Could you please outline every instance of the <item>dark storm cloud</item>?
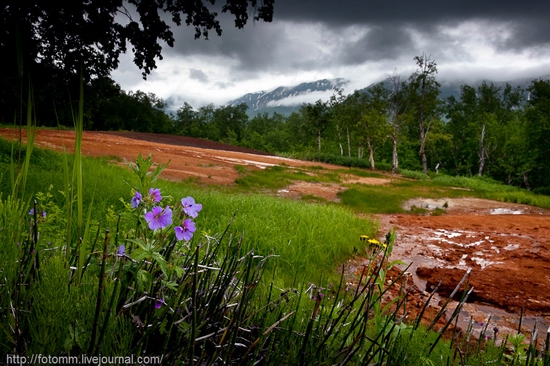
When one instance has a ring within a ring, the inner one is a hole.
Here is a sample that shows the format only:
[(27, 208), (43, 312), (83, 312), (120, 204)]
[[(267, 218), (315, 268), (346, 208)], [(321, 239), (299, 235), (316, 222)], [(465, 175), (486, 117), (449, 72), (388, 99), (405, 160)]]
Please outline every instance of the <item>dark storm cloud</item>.
[(347, 64), (361, 64), (367, 61), (378, 61), (388, 59), (396, 59), (400, 54), (413, 52), (411, 34), (405, 29), (398, 27), (388, 27), (376, 26), (371, 29), (362, 37), (358, 41), (345, 43), (341, 50), (341, 61)]
[(504, 50), (510, 49), (515, 50), (521, 50), (527, 47), (535, 47), (550, 43), (550, 19), (533, 19), (526, 21), (522, 21), (518, 19), (518, 20), (510, 22), (509, 27), (513, 35), (511, 38), (503, 42), (499, 45), (499, 49)]
[(190, 27), (173, 27), (172, 29), (176, 38), (174, 48), (165, 47), (166, 54), (175, 54), (187, 56), (193, 55), (208, 56), (223, 56), (240, 60), (239, 68), (248, 69), (253, 69), (262, 68), (262, 65), (269, 66), (272, 62), (274, 53), (284, 41), (284, 35), (275, 24), (255, 23), (248, 23), (244, 29), (239, 29), (235, 28), (229, 16), (221, 14), (219, 19), (222, 25), (223, 33), (219, 38), (215, 33), (211, 33), (208, 40), (194, 38), (194, 30)]
[(385, 28), (405, 25), (427, 31), (438, 25), (450, 25), (469, 20), (480, 20), (492, 22), (510, 22), (514, 27), (514, 33), (506, 46), (520, 48), (550, 43), (550, 2), (537, 0), (515, 1), (516, 0), (500, 1), (493, 0), (487, 1), (471, 0), (463, 1), (420, 0), (416, 1), (404, 0), (365, 1), (357, 0), (299, 0), (276, 0), (274, 19), (281, 21), (310, 22), (323, 22), (329, 26), (338, 27), (354, 24), (377, 25)]
[(274, 18), (280, 20), (305, 21), (320, 21), (335, 25), (396, 22), (405, 22), (409, 23), (459, 21), (478, 18), (501, 21), (506, 21), (520, 18), (533, 19), (547, 19), (550, 12), (550, 2), (537, 0), (516, 1), (512, 0), (505, 1), (487, 0), (481, 1), (477, 0), (457, 1), (425, 0), (412, 1), (408, 0), (367, 0), (299, 0), (276, 0)]
[(194, 29), (185, 26), (172, 28), (176, 38), (176, 42), (173, 49), (166, 49), (167, 53), (176, 53), (186, 55), (198, 54), (210, 56), (217, 55), (237, 56), (242, 55), (248, 58), (257, 58), (262, 56), (252, 53), (251, 49), (256, 49), (264, 54), (269, 52), (280, 37), (272, 28), (270, 24), (257, 23), (255, 24), (251, 23), (246, 25), (245, 29), (239, 29), (235, 28), (230, 17), (226, 15), (220, 15), (219, 19), (222, 25), (223, 33), (220, 38), (214, 33), (210, 34), (207, 40), (194, 38)]
[[(244, 29), (235, 29), (231, 15), (220, 14), (219, 19), (223, 29), (222, 38), (211, 32), (210, 40), (195, 40), (193, 27), (172, 27), (176, 37), (175, 49), (165, 48), (166, 54), (224, 56), (238, 61), (237, 69), (245, 73), (252, 73), (256, 71), (295, 69), (304, 70), (313, 66), (342, 65), (355, 65), (367, 61), (392, 60), (403, 54), (415, 54), (422, 50), (415, 49), (411, 38), (412, 30), (431, 41), (431, 46), (451, 54), (455, 53), (453, 42), (438, 34), (440, 27), (453, 26), (465, 21), (482, 21), (492, 24), (503, 22), (509, 25), (510, 35), (506, 40), (495, 40), (495, 48), (502, 52), (509, 50), (520, 51), (526, 48), (550, 45), (550, 2), (537, 0), (517, 1), (459, 1), (421, 0), (417, 1), (403, 0), (368, 1), (354, 0), (276, 0), (273, 24), (249, 21)], [(354, 26), (363, 36), (347, 39), (342, 35), (334, 49), (338, 53), (317, 54), (311, 49), (288, 49), (293, 40), (292, 25), (318, 25), (332, 33), (336, 39), (348, 29)], [(464, 50), (455, 51), (465, 54)]]
[(189, 72), (189, 76), (192, 80), (193, 79), (203, 82), (208, 82), (208, 77), (202, 70), (194, 69), (190, 69)]

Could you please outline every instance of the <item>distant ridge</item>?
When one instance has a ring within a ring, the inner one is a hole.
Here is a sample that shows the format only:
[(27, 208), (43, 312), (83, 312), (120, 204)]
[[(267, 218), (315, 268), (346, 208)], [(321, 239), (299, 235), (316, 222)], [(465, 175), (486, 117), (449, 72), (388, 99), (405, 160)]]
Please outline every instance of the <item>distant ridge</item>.
[(263, 91), (255, 93), (249, 93), (237, 99), (230, 101), (227, 105), (234, 106), (244, 103), (248, 106), (248, 114), (252, 116), (264, 112), (271, 113), (275, 112), (285, 115), (289, 115), (294, 111), (298, 111), (304, 102), (314, 102), (319, 99), (327, 100), (337, 89), (344, 88), (350, 81), (342, 78), (335, 79), (324, 79), (311, 82), (302, 83), (295, 86), (282, 86), (270, 91)]

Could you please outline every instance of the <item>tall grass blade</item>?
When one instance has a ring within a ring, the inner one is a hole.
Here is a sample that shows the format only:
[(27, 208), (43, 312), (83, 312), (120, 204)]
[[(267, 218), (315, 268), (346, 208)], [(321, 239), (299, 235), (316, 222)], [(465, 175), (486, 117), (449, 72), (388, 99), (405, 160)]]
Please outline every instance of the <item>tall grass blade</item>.
[(107, 229), (104, 242), (103, 253), (102, 257), (101, 268), (99, 276), (99, 282), (97, 298), (95, 313), (94, 318), (93, 325), (88, 353), (89, 355), (93, 355), (95, 350), (96, 335), (99, 322), (99, 318), (101, 310), (103, 298), (104, 286), (105, 280), (106, 262), (108, 255), (108, 245), (110, 236), (109, 234), (109, 230)]
[(78, 112), (74, 119), (75, 139), (73, 175), (73, 181), (76, 185), (77, 211), (77, 222), (79, 233), (79, 235), (82, 235), (83, 219), (83, 188), (82, 183), (83, 179), (82, 168), (82, 157), (81, 153), (83, 128), (83, 105), (84, 101), (83, 90), (83, 77), (81, 74), (80, 81), (80, 94), (78, 106)]

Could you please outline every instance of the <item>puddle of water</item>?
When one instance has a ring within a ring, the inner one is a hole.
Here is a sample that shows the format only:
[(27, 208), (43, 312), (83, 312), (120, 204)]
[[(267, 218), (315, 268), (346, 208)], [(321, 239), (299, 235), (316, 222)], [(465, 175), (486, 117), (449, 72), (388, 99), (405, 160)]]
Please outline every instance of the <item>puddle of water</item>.
[(517, 244), (508, 244), (507, 246), (502, 249), (507, 250), (509, 250), (507, 251), (518, 249), (519, 247), (519, 245)]
[(456, 237), (462, 236), (463, 234), (463, 232), (459, 231), (448, 231), (444, 229), (438, 229), (433, 233), (438, 236), (440, 236), (438, 237), (444, 236), (450, 239)]
[(480, 266), (482, 270), (488, 266), (490, 265), (497, 264), (501, 264), (505, 262), (495, 262), (487, 260), (482, 258), (476, 257), (472, 257), (471, 260), (475, 262), (476, 262), (476, 264)]
[(508, 214), (512, 214), (517, 215), (522, 214), (525, 212), (522, 210), (515, 210), (504, 208), (496, 208), (490, 210), (490, 214), (495, 215)]
[[(520, 315), (508, 312), (504, 310), (485, 304), (467, 303), (462, 308), (457, 318), (457, 326), (463, 330), (466, 331), (471, 324), (471, 333), (477, 338), (481, 335), (482, 331), (486, 331), (485, 336), (494, 337), (493, 328), (498, 328), (497, 339), (497, 345), (508, 335), (517, 334), (519, 326)], [(521, 324), (521, 332), (529, 340), (534, 329), (537, 329), (537, 337), (539, 344), (545, 339), (547, 330), (549, 329), (549, 322), (546, 318), (539, 316), (524, 315)], [(458, 303), (454, 302), (449, 303), (449, 308), (445, 314), (447, 319), (451, 316)]]

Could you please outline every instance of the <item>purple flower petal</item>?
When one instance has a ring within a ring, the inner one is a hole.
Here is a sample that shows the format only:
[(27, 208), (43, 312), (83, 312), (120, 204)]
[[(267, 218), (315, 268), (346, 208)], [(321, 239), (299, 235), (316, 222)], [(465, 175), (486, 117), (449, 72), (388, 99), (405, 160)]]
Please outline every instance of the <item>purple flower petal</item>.
[(184, 239), (184, 230), (181, 226), (177, 226), (173, 229), (175, 229), (175, 234), (178, 241), (180, 241)]
[(175, 228), (176, 236), (177, 240), (179, 241), (183, 240), (188, 241), (192, 240), (193, 234), (196, 230), (195, 223), (190, 219), (186, 219), (183, 224), (183, 228), (182, 226), (178, 226)]
[(159, 206), (153, 206), (151, 211), (147, 212), (144, 217), (148, 224), (151, 230), (155, 230), (164, 228), (172, 223), (172, 211), (167, 205), (165, 209)]
[(162, 199), (162, 197), (160, 193), (160, 189), (156, 188), (151, 188), (149, 191), (149, 195), (155, 204), (161, 201)]
[(189, 196), (187, 197), (182, 199), (181, 202), (184, 212), (188, 215), (193, 218), (196, 218), (198, 215), (198, 211), (199, 213), (202, 209), (202, 204), (198, 204), (194, 202), (196, 201), (191, 197)]
[(157, 309), (161, 308), (162, 305), (166, 303), (165, 302), (164, 299), (157, 299), (155, 306), (156, 310)]
[(140, 192), (139, 191), (135, 191), (135, 193), (131, 200), (132, 209), (133, 208), (137, 208), (141, 202), (142, 198), (142, 196)]
[(123, 244), (118, 247), (118, 251), (117, 252), (118, 256), (124, 256), (125, 254), (125, 246)]
[(162, 225), (162, 229), (163, 228), (172, 224), (172, 209), (171, 211), (170, 207), (166, 206), (164, 210), (164, 214), (160, 216), (160, 224)]

